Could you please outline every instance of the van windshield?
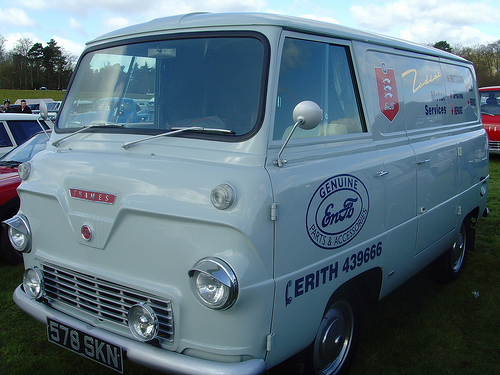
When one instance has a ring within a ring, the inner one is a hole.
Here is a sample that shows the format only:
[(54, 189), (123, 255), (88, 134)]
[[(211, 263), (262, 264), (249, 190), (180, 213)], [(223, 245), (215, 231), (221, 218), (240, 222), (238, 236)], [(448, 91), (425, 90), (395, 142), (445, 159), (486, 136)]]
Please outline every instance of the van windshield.
[(116, 46), (89, 52), (82, 57), (68, 93), (57, 124), (57, 129), (76, 130), (90, 126), (108, 131), (144, 134), (158, 134), (182, 128), (212, 129), (218, 137), (233, 138), (251, 133), (261, 123), (267, 67), (264, 57), (268, 55), (262, 39), (255, 35), (216, 35), (212, 33), (210, 37), (182, 38), (159, 40)]

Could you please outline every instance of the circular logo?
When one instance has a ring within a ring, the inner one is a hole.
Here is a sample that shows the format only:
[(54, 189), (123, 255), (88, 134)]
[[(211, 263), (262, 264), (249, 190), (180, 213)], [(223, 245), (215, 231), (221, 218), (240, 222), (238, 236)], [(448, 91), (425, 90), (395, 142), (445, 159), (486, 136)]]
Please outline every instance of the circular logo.
[(81, 229), (81, 233), (84, 240), (89, 241), (92, 239), (92, 232), (91, 228), (87, 225), (83, 225)]
[(369, 197), (367, 189), (361, 180), (354, 176), (346, 174), (342, 174), (330, 178), (322, 183), (315, 192), (312, 197), (309, 204), (306, 215), (306, 221), (307, 231), (310, 238), (317, 246), (326, 249), (334, 249), (339, 248), (350, 242), (361, 230), (367, 218), (369, 209)]

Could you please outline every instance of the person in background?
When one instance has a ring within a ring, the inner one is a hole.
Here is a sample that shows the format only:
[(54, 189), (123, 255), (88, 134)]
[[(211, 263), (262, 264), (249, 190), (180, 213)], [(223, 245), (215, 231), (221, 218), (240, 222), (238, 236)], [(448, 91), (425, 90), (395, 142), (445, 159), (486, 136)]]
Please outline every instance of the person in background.
[(32, 113), (31, 108), (26, 104), (26, 100), (22, 99), (24, 100), (21, 100), (21, 106), (18, 111), (20, 113)]
[(3, 103), (4, 103), (4, 112), (7, 113), (15, 113), (15, 112), (10, 106), (10, 101), (9, 99), (5, 99)]

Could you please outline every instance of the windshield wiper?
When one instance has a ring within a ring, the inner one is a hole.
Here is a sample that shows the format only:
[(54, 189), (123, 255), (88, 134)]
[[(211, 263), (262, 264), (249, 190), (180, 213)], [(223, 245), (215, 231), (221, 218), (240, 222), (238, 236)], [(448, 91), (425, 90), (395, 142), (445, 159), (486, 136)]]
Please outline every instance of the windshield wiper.
[(15, 167), (16, 167), (23, 163), (22, 162), (13, 160), (8, 160), (10, 161), (0, 161), (0, 165), (4, 166)]
[(122, 125), (106, 123), (95, 123), (97, 124), (93, 124), (85, 126), (81, 129), (70, 134), (52, 143), (53, 146), (57, 147), (65, 140), (79, 133), (81, 133), (89, 129), (94, 128), (106, 128), (110, 127), (113, 128), (118, 127), (122, 128), (124, 126)]
[(486, 112), (481, 112), (481, 114), (488, 115), (494, 117), (499, 114), (494, 114)]
[(124, 149), (128, 149), (130, 146), (149, 140), (165, 136), (169, 136), (174, 135), (180, 133), (192, 131), (197, 132), (209, 133), (222, 134), (235, 134), (234, 130), (220, 129), (213, 128), (195, 127), (171, 127), (171, 131), (164, 133), (144, 138), (129, 142), (124, 143), (122, 146)]

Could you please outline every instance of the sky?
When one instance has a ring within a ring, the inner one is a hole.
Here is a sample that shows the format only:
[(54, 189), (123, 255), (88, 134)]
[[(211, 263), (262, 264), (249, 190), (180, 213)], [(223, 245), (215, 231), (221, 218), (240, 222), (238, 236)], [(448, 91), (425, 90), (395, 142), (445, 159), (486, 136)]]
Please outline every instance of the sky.
[(20, 38), (28, 38), (34, 43), (40, 42), (44, 47), (52, 38), (68, 54), (78, 57), (85, 47), (85, 43), (100, 35), (119, 28), (149, 21), (156, 18), (193, 12), (206, 11), (213, 12), (252, 11), (281, 14), (315, 19), (409, 40), (417, 43), (430, 44), (443, 40), (447, 41), (451, 46), (475, 46), (500, 40), (500, 0), (457, 0), (453, 1), (423, 0), (271, 0), (161, 0), (145, 2), (134, 0), (0, 0), (0, 35), (7, 40), (3, 47), (10, 52)]

